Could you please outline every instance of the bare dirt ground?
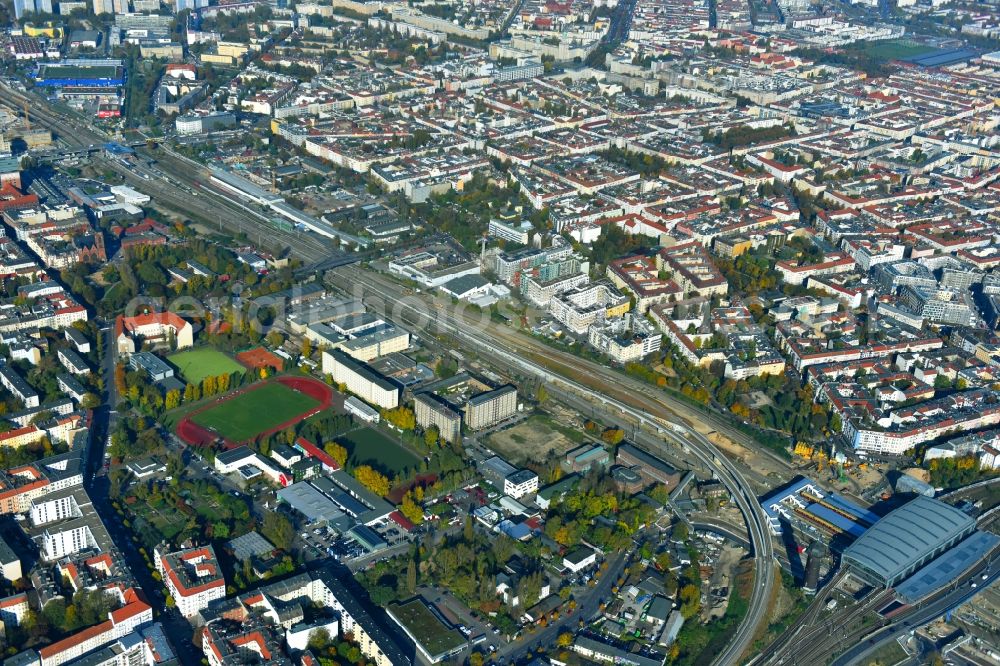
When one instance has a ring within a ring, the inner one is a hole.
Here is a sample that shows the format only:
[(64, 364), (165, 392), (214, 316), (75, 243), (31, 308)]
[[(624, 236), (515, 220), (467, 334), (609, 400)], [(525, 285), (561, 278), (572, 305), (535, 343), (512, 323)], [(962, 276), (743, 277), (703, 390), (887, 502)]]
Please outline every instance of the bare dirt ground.
[[(728, 544), (723, 547), (715, 564), (715, 570), (710, 583), (711, 588), (727, 588), (731, 591), (731, 586), (734, 568), (746, 553), (742, 548)], [(729, 595), (727, 594), (726, 598), (716, 605), (703, 609), (703, 619), (708, 620), (721, 617), (725, 614), (728, 603)]]
[(743, 465), (753, 470), (758, 478), (754, 480), (763, 482), (763, 478), (770, 479), (786, 479), (788, 475), (788, 468), (781, 465), (767, 455), (763, 455), (718, 433), (707, 426), (698, 425), (698, 430), (732, 459), (740, 461)]
[(524, 464), (529, 462), (544, 463), (555, 457), (559, 457), (579, 445), (579, 441), (573, 441), (566, 433), (572, 431), (567, 427), (561, 426), (552, 419), (545, 416), (533, 416), (512, 427), (494, 433), (489, 436), (488, 445), (506, 458), (513, 464)]

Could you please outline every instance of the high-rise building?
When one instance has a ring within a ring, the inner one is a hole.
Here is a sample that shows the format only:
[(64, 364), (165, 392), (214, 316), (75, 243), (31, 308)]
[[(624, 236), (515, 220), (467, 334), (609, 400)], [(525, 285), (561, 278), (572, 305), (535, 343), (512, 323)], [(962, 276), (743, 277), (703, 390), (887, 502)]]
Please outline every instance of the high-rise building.
[(25, 13), (35, 12), (35, 7), (34, 0), (13, 0), (15, 16), (17, 19), (21, 19)]
[(114, 0), (92, 0), (92, 9), (94, 14), (98, 15), (110, 13), (114, 13)]
[(489, 427), (510, 418), (517, 410), (517, 390), (512, 384), (474, 396), (468, 401), (465, 410), (466, 423), (470, 429), (475, 430)]
[(431, 393), (421, 393), (414, 397), (416, 423), (421, 427), (425, 429), (435, 426), (438, 428), (440, 439), (452, 443), (460, 441), (461, 425), (461, 414), (450, 406), (446, 401)]

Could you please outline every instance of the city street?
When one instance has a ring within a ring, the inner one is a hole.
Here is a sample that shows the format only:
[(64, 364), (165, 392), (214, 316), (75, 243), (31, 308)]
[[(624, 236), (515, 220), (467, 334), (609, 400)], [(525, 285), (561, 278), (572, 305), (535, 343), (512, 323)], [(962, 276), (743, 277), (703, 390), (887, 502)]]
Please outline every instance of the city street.
[(498, 657), (512, 664), (526, 658), (535, 647), (546, 647), (553, 644), (560, 633), (567, 631), (575, 632), (580, 620), (588, 621), (597, 615), (600, 604), (611, 598), (611, 590), (635, 551), (631, 549), (616, 554), (608, 560), (608, 566), (595, 585), (584, 592), (576, 599), (577, 605), (574, 614), (563, 614), (560, 618), (534, 633), (523, 632), (521, 639), (505, 646), (498, 651)]
[(104, 463), (105, 448), (110, 433), (114, 431), (117, 415), (113, 408), (117, 401), (114, 371), (116, 357), (114, 343), (113, 326), (104, 324), (101, 328), (103, 334), (104, 356), (102, 369), (105, 389), (104, 404), (94, 411), (94, 420), (85, 465), (85, 487), (108, 532), (154, 611), (183, 666), (193, 666), (200, 663), (199, 652), (192, 643), (193, 629), (177, 611), (166, 607), (162, 584), (154, 579), (131, 534), (122, 524), (122, 520), (112, 506), (109, 491), (110, 484), (106, 475), (96, 475)]

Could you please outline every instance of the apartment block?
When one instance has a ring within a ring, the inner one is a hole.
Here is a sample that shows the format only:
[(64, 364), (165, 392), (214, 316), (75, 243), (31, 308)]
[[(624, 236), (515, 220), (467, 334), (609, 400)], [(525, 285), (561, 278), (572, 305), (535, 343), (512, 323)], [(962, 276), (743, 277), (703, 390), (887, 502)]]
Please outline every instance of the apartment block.
[(397, 384), (379, 373), (366, 364), (353, 358), (341, 350), (333, 350), (323, 352), (322, 370), (326, 374), (331, 375), (335, 383), (345, 385), (347, 390), (369, 403), (385, 409), (392, 409), (399, 405), (401, 390)]
[(477, 430), (489, 427), (501, 422), (514, 415), (517, 410), (517, 390), (512, 384), (474, 396), (468, 401), (465, 410), (466, 425), (473, 430)]
[(431, 393), (419, 393), (414, 398), (416, 424), (425, 430), (433, 426), (437, 427), (441, 439), (450, 443), (460, 442), (461, 432), (462, 415), (444, 400)]

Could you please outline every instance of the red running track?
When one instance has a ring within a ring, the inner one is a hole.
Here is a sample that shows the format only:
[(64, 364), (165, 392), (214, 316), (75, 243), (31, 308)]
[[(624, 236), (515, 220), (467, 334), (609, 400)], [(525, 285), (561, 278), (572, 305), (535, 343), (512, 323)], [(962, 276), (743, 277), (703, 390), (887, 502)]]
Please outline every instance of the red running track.
[(274, 380), (297, 392), (307, 395), (320, 402), (317, 406), (248, 440), (235, 442), (225, 438), (195, 423), (190, 417), (243, 394), (262, 388), (267, 382), (257, 383), (232, 393), (222, 399), (211, 402), (186, 415), (177, 425), (176, 433), (188, 445), (200, 447), (207, 446), (221, 438), (225, 449), (236, 448), (250, 441), (256, 440), (286, 429), (330, 407), (333, 399), (333, 388), (316, 379), (308, 377), (282, 376)]

